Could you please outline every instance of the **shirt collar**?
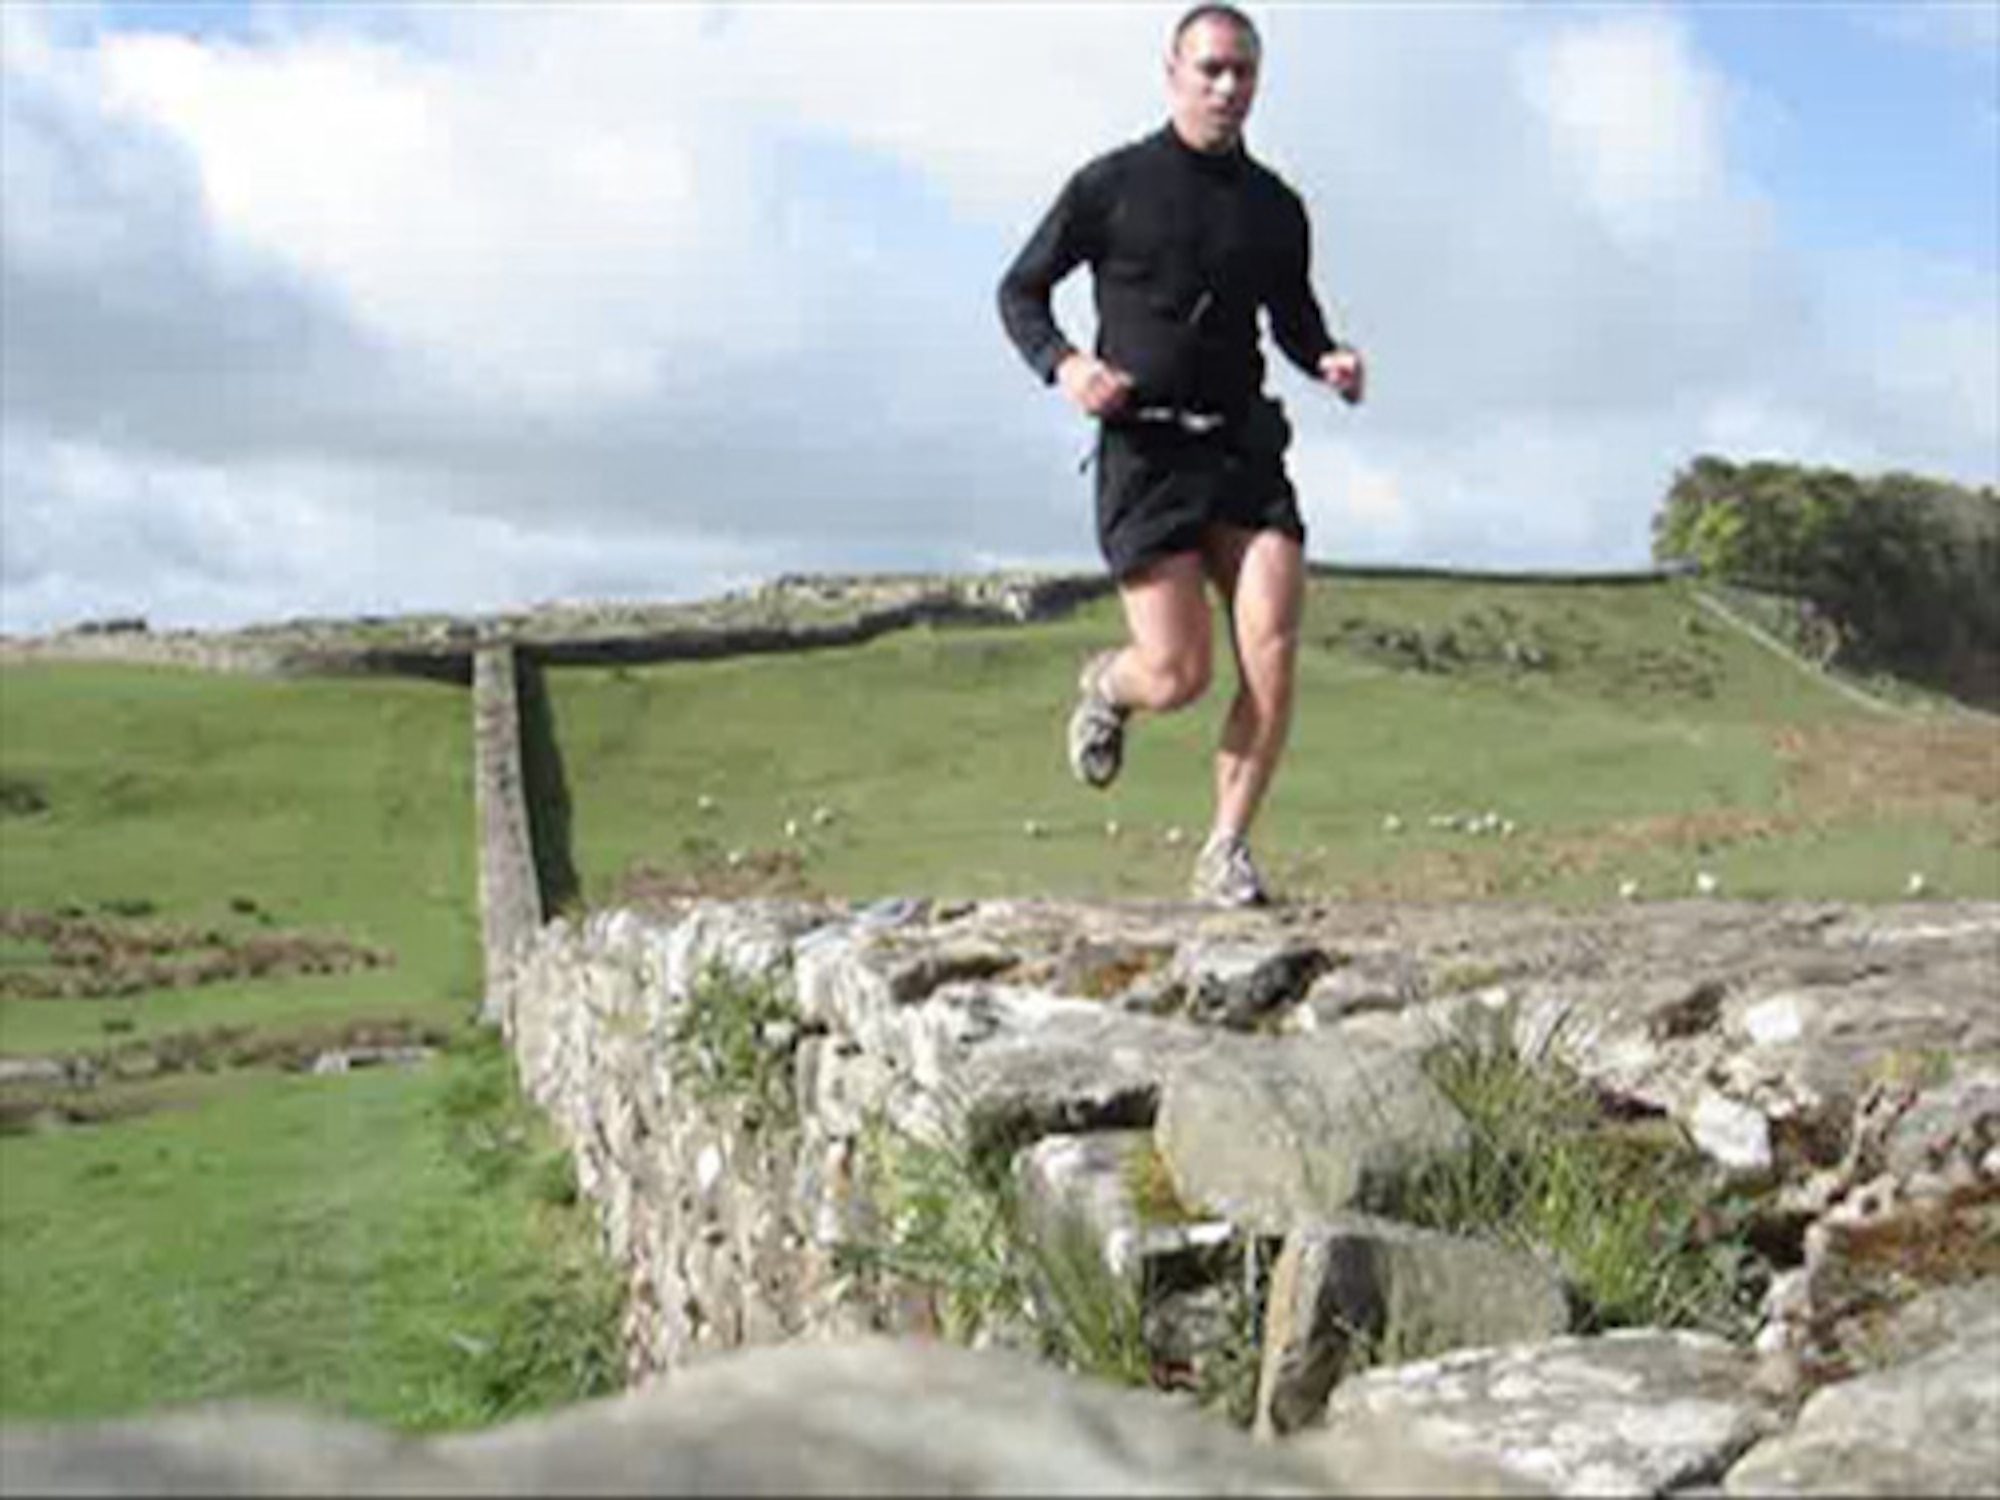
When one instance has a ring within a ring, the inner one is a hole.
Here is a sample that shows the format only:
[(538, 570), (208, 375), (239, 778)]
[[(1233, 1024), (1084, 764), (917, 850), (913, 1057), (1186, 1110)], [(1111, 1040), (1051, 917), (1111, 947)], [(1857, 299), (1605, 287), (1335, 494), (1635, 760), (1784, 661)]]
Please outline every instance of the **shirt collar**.
[(1199, 169), (1225, 175), (1240, 171), (1249, 157), (1241, 136), (1230, 150), (1220, 153), (1210, 153), (1199, 150), (1183, 141), (1170, 118), (1157, 134), (1168, 149)]

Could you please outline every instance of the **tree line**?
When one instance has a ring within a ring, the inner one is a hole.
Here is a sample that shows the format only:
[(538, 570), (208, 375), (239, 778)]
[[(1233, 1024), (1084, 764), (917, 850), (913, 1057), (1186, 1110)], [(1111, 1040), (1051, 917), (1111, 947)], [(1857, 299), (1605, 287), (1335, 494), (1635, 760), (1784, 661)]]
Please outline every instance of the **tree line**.
[(1656, 562), (1692, 567), (1705, 577), (1798, 601), (1808, 645), (1831, 664), (1858, 672), (1889, 672), (1989, 707), (2000, 706), (2000, 492), (1895, 471), (1872, 477), (1778, 462), (1737, 463), (1704, 454), (1679, 471), (1654, 522), (1653, 549)]

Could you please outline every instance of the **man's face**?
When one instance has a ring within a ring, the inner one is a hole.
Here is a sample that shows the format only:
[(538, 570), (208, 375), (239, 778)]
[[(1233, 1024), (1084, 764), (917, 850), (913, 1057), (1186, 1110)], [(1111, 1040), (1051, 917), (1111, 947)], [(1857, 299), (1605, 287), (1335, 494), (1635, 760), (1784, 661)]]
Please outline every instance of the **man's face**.
[(1224, 19), (1202, 19), (1187, 30), (1167, 64), (1173, 120), (1181, 138), (1201, 151), (1224, 151), (1238, 142), (1255, 96), (1260, 61), (1256, 45), (1248, 33)]

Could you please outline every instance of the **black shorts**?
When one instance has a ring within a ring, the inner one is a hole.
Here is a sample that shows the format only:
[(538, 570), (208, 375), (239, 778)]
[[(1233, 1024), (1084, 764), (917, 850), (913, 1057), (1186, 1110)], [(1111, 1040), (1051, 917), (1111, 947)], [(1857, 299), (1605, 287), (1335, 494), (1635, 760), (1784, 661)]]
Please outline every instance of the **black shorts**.
[(1304, 545), (1305, 531), (1283, 457), (1290, 430), (1275, 402), (1268, 402), (1256, 422), (1232, 422), (1209, 434), (1190, 433), (1170, 425), (1104, 423), (1096, 451), (1098, 539), (1112, 576), (1121, 580), (1165, 556), (1198, 551), (1206, 528), (1219, 523), (1251, 531), (1276, 530)]

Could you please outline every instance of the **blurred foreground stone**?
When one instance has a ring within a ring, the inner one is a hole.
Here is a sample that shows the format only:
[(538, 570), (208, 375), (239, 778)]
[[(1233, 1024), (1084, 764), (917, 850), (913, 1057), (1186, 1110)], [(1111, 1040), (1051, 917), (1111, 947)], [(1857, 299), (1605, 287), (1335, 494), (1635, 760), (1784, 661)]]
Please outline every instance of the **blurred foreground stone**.
[(807, 1495), (1206, 1494), (1524, 1493), (1476, 1463), (1373, 1451), (1326, 1461), (1267, 1448), (1176, 1400), (1067, 1377), (1020, 1356), (877, 1340), (748, 1352), (703, 1364), (623, 1396), (483, 1433), (418, 1441), (286, 1410), (228, 1406), (126, 1424), (0, 1429), (0, 1491), (10, 1495), (523, 1494)]

